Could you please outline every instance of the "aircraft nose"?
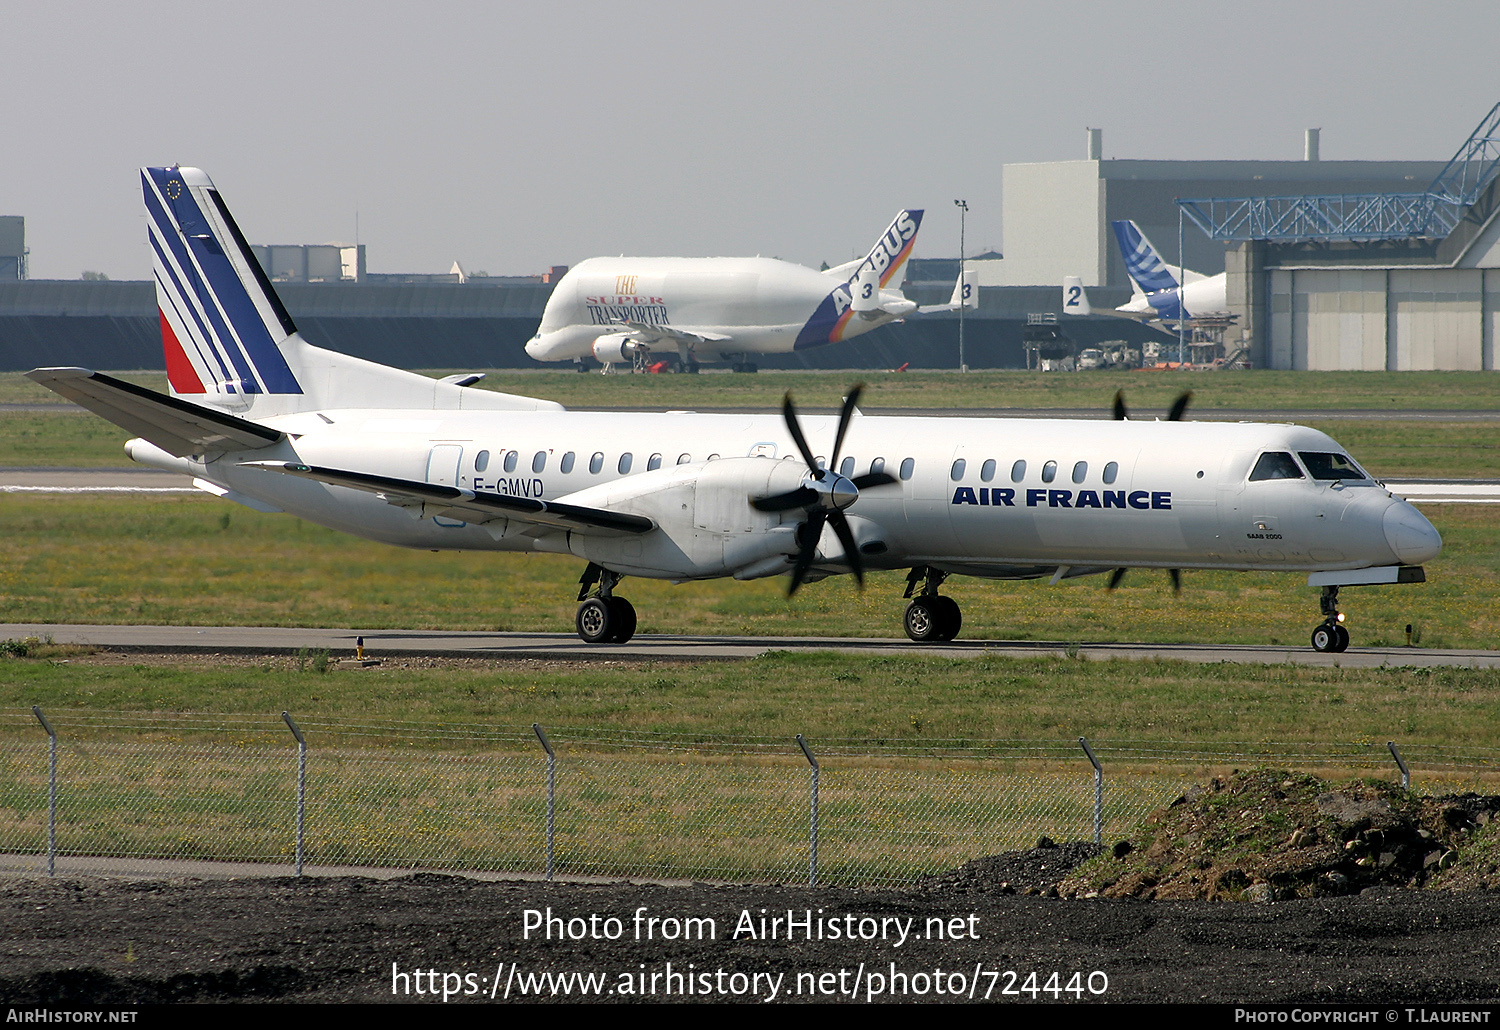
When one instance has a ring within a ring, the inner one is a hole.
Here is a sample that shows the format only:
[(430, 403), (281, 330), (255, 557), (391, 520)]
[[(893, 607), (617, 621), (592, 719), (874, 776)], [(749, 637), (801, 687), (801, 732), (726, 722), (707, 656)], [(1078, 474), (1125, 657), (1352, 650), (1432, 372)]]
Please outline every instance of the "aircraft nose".
[(1385, 537), (1391, 549), (1400, 561), (1407, 564), (1419, 564), (1437, 557), (1441, 550), (1442, 543), (1440, 535), (1427, 518), (1406, 501), (1397, 501), (1387, 509), (1383, 521)]

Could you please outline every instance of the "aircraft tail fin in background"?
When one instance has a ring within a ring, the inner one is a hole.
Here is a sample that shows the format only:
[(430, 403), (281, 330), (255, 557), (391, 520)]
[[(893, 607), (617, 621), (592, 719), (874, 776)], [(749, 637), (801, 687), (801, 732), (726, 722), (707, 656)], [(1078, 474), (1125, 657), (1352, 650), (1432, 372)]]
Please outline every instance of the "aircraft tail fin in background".
[(1174, 289), (1180, 285), (1177, 274), (1160, 256), (1158, 252), (1132, 220), (1119, 220), (1111, 223), (1128, 273), (1145, 294), (1150, 294), (1161, 290)]
[(155, 277), (167, 372), (172, 395), (261, 417), (328, 408), (380, 407), (427, 409), (487, 408), (535, 410), (561, 407), (552, 403), (442, 383), (417, 374), (315, 347), (304, 341), (208, 175), (197, 168), (143, 167), (141, 174), (155, 264)]
[(910, 254), (924, 214), (923, 209), (900, 211), (875, 244), (855, 268), (851, 281), (867, 277), (882, 287), (900, 288), (901, 272)]
[(1091, 315), (1093, 311), (1080, 277), (1074, 276), (1066, 276), (1063, 280), (1063, 289), (1062, 310), (1065, 315)]
[(979, 308), (978, 271), (974, 269), (964, 269), (961, 276), (956, 281), (949, 302), (945, 304), (923, 305), (918, 309), (922, 314), (941, 311), (956, 311), (963, 307), (972, 310)]

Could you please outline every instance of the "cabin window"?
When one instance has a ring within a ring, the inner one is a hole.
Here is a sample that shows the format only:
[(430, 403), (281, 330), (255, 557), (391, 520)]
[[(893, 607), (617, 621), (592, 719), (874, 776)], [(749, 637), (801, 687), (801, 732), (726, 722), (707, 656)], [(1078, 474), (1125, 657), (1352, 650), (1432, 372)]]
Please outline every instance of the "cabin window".
[(950, 473), (950, 478), (956, 482), (961, 481), (964, 475), (966, 467), (966, 460), (960, 457), (953, 462)]
[(870, 470), (871, 474), (884, 472), (886, 462), (883, 457), (877, 457), (871, 461)]
[(534, 456), (531, 466), (533, 473), (541, 473), (545, 468), (547, 456), (547, 451), (538, 451)]
[(1044, 483), (1050, 483), (1055, 480), (1057, 469), (1057, 461), (1049, 461), (1044, 464), (1042, 471), (1041, 478)]
[(604, 456), (602, 452), (596, 452), (591, 457), (589, 465), (589, 472), (592, 474), (599, 474), (603, 468)]
[(1073, 484), (1080, 484), (1084, 482), (1087, 475), (1087, 462), (1083, 461), (1078, 461), (1073, 468), (1071, 477)]
[(914, 472), (914, 458), (909, 457), (902, 460), (899, 470), (899, 478), (904, 481), (910, 480)]
[(1367, 478), (1348, 456), (1337, 453), (1311, 452), (1298, 452), (1303, 462), (1313, 479), (1322, 481), (1361, 480)]
[(1027, 464), (1025, 460), (1018, 460), (1012, 465), (1011, 476), (1012, 482), (1018, 483), (1022, 482), (1025, 478), (1027, 470)]
[(1286, 452), (1265, 452), (1257, 461), (1249, 477), (1251, 482), (1260, 481), (1300, 479), (1305, 477), (1290, 454)]
[(687, 453), (683, 453), (678, 456), (676, 463), (678, 465), (688, 464), (691, 460), (691, 455)]
[(476, 454), (474, 462), (474, 469), (477, 473), (486, 471), (489, 462), (490, 454), (489, 450), (481, 450)]
[(560, 471), (564, 474), (570, 474), (574, 467), (576, 456), (574, 452), (570, 451), (565, 453), (560, 462)]
[(981, 467), (980, 478), (983, 482), (991, 482), (995, 475), (997, 464), (994, 459), (987, 459)]
[(662, 455), (659, 453), (654, 453), (648, 458), (647, 470), (656, 470), (660, 468), (662, 463)]
[(843, 477), (848, 478), (853, 475), (855, 464), (855, 459), (851, 456), (847, 456), (842, 461), (840, 467), (839, 472)]
[(621, 456), (617, 464), (618, 473), (622, 475), (630, 473), (633, 460), (633, 456), (631, 452), (624, 452)]
[(503, 462), (503, 468), (506, 473), (511, 473), (515, 471), (518, 459), (518, 452), (511, 450), (506, 453)]
[(1118, 462), (1108, 462), (1104, 468), (1103, 473), (1103, 481), (1106, 485), (1115, 483), (1118, 473)]
[(717, 453), (713, 453), (708, 456), (706, 460), (709, 461), (718, 460), (721, 456)]

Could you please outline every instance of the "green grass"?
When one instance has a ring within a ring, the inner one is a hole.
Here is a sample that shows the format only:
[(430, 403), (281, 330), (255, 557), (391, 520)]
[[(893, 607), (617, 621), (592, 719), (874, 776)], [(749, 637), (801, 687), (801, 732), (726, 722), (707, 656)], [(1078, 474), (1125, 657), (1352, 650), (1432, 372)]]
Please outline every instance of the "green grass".
[[(825, 372), (763, 372), (752, 376), (710, 372), (702, 375), (615, 376), (583, 375), (569, 371), (492, 370), (479, 387), (555, 400), (571, 407), (649, 407), (736, 406), (773, 409), (790, 389), (801, 405), (836, 409), (849, 385), (862, 381), (868, 386), (863, 404), (870, 408), (1109, 408), (1115, 391), (1123, 388), (1133, 409), (1164, 411), (1183, 389), (1194, 390), (1193, 407), (1200, 410), (1382, 409), (1494, 410), (1500, 407), (1500, 378), (1493, 372), (1289, 372), (1264, 370), (1226, 373), (1111, 372), (1045, 373), (1008, 370), (972, 372), (966, 375), (943, 372), (888, 373), (876, 370)], [(16, 372), (0, 374), (0, 403), (63, 403), (61, 398)], [(166, 390), (165, 374), (161, 372), (110, 373), (156, 390)], [(436, 377), (449, 370), (428, 370)]]
[[(580, 561), (555, 555), (415, 551), (368, 542), (283, 515), (264, 515), (205, 496), (9, 495), (0, 511), (0, 622), (293, 625), (380, 628), (572, 631)], [(1181, 597), (1172, 596), (1166, 574), (1136, 570), (1111, 594), (1097, 576), (1051, 586), (1044, 580), (1010, 584), (956, 577), (946, 590), (963, 604), (967, 639), (1226, 642), (1304, 646), (1317, 618), (1316, 593), (1300, 574), (1187, 572)], [(868, 636), (900, 635), (904, 573), (875, 573), (862, 595), (845, 576), (810, 585), (788, 601), (781, 579), (673, 584), (628, 578), (620, 591), (637, 605), (642, 633)], [(1428, 565), (1429, 583), (1417, 586), (1351, 588), (1341, 598), (1356, 645), (1404, 642), (1404, 624), (1416, 623), (1429, 646), (1490, 648), (1500, 642), (1500, 515), (1490, 506), (1429, 507), (1428, 511), (1446, 541), (1443, 556)]]
[[(689, 663), (468, 662), (448, 667), (407, 667), (399, 657), (363, 670), (299, 671), (285, 658), (222, 665), (189, 656), (172, 666), (0, 658), (0, 707), (9, 737), (40, 734), (27, 709), (39, 704), (66, 739), (141, 738), (140, 720), (120, 717), (116, 731), (80, 725), (100, 712), (190, 712), (238, 717), (257, 712), (260, 730), (241, 734), (262, 743), (290, 743), (277, 713), (289, 709), (318, 748), (374, 743), (445, 752), (493, 750), (496, 741), (457, 740), (428, 730), (502, 729), (525, 750), (530, 724), (541, 722), (565, 752), (577, 749), (584, 738), (572, 731), (671, 734), (679, 744), (760, 737), (794, 755), (797, 732), (824, 749), (844, 742), (875, 749), (892, 745), (977, 749), (975, 756), (1031, 761), (999, 743), (1021, 740), (1073, 750), (1080, 735), (1107, 747), (1129, 741), (1184, 741), (1199, 745), (1264, 742), (1364, 744), (1383, 756), (1385, 740), (1440, 741), (1449, 749), (1493, 749), (1500, 736), (1500, 670), (1453, 668), (1335, 668), (1053, 658), (886, 656), (774, 652), (746, 661)], [(195, 730), (164, 721), (155, 738), (192, 742)]]

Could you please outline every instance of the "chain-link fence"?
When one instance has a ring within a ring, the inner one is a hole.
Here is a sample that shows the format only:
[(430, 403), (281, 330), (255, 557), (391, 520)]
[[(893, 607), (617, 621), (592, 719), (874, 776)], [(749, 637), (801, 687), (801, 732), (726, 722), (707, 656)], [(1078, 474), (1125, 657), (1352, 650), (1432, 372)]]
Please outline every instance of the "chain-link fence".
[(783, 740), (532, 728), (518, 730), (433, 724), (301, 722), (276, 718), (0, 712), (0, 863), (12, 869), (195, 875), (229, 871), (438, 870), (565, 877), (615, 877), (896, 886), (999, 852), (1030, 847), (1043, 835), (1062, 841), (1118, 838), (1192, 784), (1231, 767), (1278, 766), (1338, 777), (1378, 775), (1399, 783), (1403, 764), (1424, 793), (1494, 789), (1500, 752), (1449, 753), (1441, 748), (1362, 741), (1345, 744), (1227, 744), (1210, 747), (1162, 742), (927, 741), (886, 747), (851, 741)]

